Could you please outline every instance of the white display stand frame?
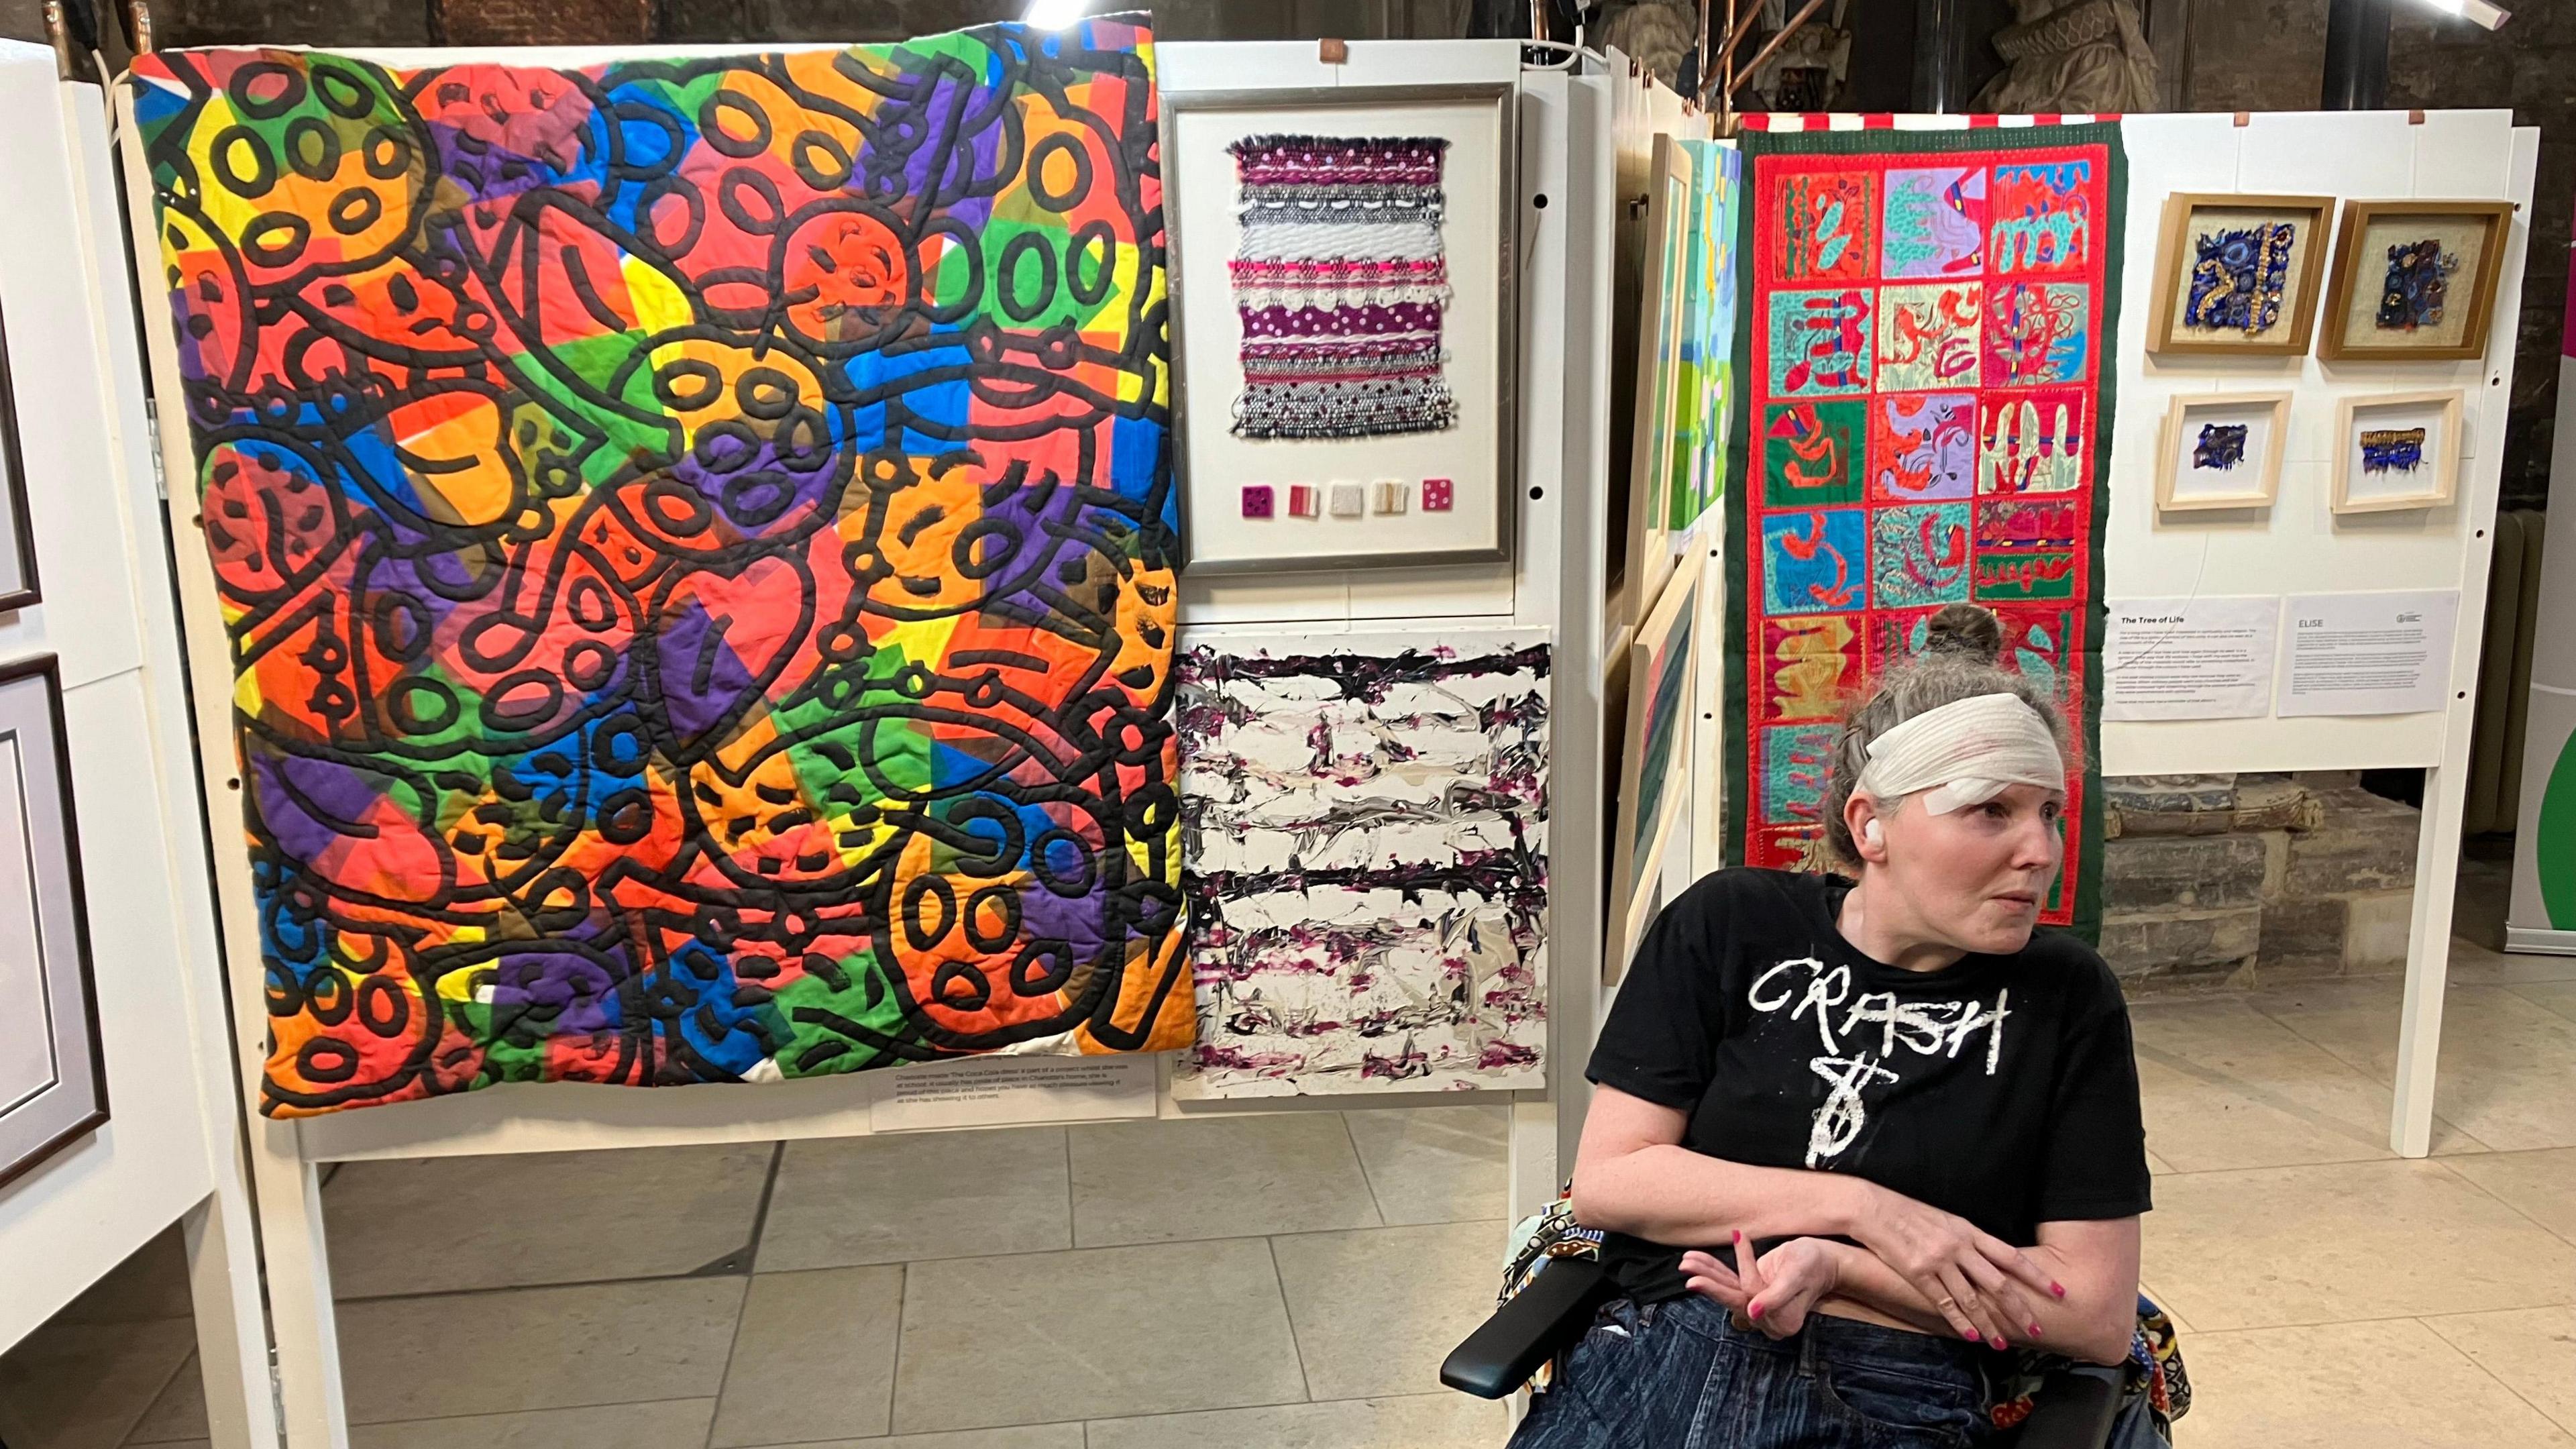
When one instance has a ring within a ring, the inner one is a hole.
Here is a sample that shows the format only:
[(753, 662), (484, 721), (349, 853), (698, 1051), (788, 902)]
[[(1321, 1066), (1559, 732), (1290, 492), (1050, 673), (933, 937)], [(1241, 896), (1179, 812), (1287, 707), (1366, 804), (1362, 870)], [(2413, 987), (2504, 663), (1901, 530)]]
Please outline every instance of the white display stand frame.
[[(2323, 361), (2316, 357), (2149, 356), (2163, 201), (2170, 192), (2299, 193), (2350, 199), (2504, 200), (2515, 203), (2494, 305), (2497, 318), (2519, 316), (2538, 143), (2537, 128), (2513, 127), (2510, 111), (2421, 112), (2152, 114), (2121, 118), (2128, 182), (2103, 599), (2429, 590), (2459, 590), (2448, 708), (2421, 715), (2103, 723), (2100, 768), (2104, 775), (2424, 767), (2426, 773), (2390, 1140), (2400, 1156), (2428, 1156), (2467, 772), (2516, 328), (2492, 326), (2484, 358), (2461, 361)], [(2270, 507), (2157, 516), (2154, 487), (2159, 435), (2172, 396), (2242, 388), (2291, 389), (2295, 395), (2279, 494)], [(2337, 515), (2331, 510), (2329, 437), (2343, 399), (2457, 387), (2467, 394), (2458, 490), (2448, 504), (2399, 512)], [(1964, 129), (1969, 117), (1896, 116), (1896, 130)], [(1861, 129), (1860, 116), (1827, 117), (1831, 129)]]
[(108, 1087), (109, 1120), (0, 1189), (0, 1349), (16, 1344), (166, 1228), (182, 1228), (211, 1442), (219, 1449), (263, 1449), (277, 1440), (251, 1198), (240, 1154), (239, 1122), (180, 653), (103, 95), (97, 86), (59, 82), (52, 50), (0, 39), (0, 129), (12, 142), (0, 166), (0, 202), (18, 224), (0, 234), (0, 281), (12, 350), (29, 509), (42, 558), (43, 602), (0, 618), (0, 658), (58, 655)]
[[(2403, 716), (2104, 723), (2101, 747), (2104, 774), (2424, 767), (2425, 782), (2389, 1143), (2403, 1157), (2428, 1156), (2486, 595), (2517, 328), (2493, 325), (2482, 360), (2417, 362), (2147, 356), (2125, 327), (2119, 359), (2105, 598), (2458, 589), (2462, 597), (2452, 649), (2450, 702), (2442, 712)], [(2493, 315), (2519, 316), (2539, 132), (2513, 126), (2510, 111), (2336, 113), (2188, 114), (2133, 116), (2122, 120), (2130, 187), (2122, 321), (2150, 320), (2161, 200), (2170, 191), (2244, 191), (2332, 195), (2342, 199), (2446, 198), (2515, 202)], [(2156, 517), (2151, 477), (2157, 428), (2172, 393), (2208, 391), (2214, 382), (2292, 388), (2295, 398), (2280, 494), (2269, 509)], [(2327, 440), (2343, 399), (2456, 387), (2468, 394), (2457, 490), (2449, 504), (2400, 512), (2334, 515)]]
[[(1592, 1037), (1599, 979), (1600, 807), (1601, 713), (1602, 474), (1607, 460), (1610, 171), (1605, 80), (1564, 69), (1523, 69), (1518, 41), (1351, 41), (1344, 63), (1324, 64), (1312, 42), (1158, 44), (1159, 85), (1167, 92), (1518, 83), (1520, 186), (1516, 558), (1500, 563), (1181, 579), (1184, 643), (1222, 636), (1230, 626), (1308, 625), (1319, 638), (1388, 626), (1508, 626), (1546, 631), (1554, 641), (1552, 852), (1550, 1081), (1576, 1089)], [(209, 560), (184, 523), (173, 540), (202, 771), (213, 800), (214, 884), (222, 912), (240, 1099), (251, 1106), (248, 1151), (263, 1242), (284, 1444), (290, 1449), (347, 1449), (348, 1430), (320, 1193), (321, 1169), (331, 1162), (866, 1136), (891, 1072), (741, 1088), (655, 1089), (520, 1085), (293, 1122), (255, 1116), (266, 1031), (247, 849), (229, 798), (238, 783), (227, 687), (232, 671)], [(1510, 1106), (1509, 1210), (1516, 1217), (1552, 1201), (1582, 1116), (1558, 1112), (1560, 1085), (1544, 1090), (1353, 1095), (1178, 1103), (1170, 1096), (1168, 1057), (1160, 1062), (1155, 1112), (1164, 1118), (1230, 1112), (1505, 1103)], [(483, 61), (562, 65), (647, 54), (725, 54), (752, 46), (350, 52), (389, 66)], [(132, 250), (146, 297), (159, 298), (159, 262), (148, 174), (131, 140), (122, 150)], [(143, 308), (156, 395), (179, 395), (171, 323), (166, 307)], [(174, 407), (158, 418), (160, 455), (173, 477), (186, 477), (192, 455), (184, 420)], [(1580, 138), (1594, 164), (1569, 165), (1569, 137)], [(132, 105), (120, 95), (119, 116), (130, 133)], [(1025, 1123), (1025, 1113), (975, 1125)]]

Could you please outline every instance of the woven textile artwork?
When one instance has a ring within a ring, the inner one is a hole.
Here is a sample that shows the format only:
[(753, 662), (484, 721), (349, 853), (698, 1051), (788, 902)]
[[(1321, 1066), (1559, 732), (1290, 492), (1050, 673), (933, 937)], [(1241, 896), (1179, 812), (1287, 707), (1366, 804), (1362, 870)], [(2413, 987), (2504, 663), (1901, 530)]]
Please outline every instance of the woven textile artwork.
[(1442, 318), (1451, 293), (1442, 233), (1446, 139), (1260, 135), (1232, 144), (1241, 190), (1241, 243), (1230, 272), (1242, 328), (1243, 391), (1235, 403), (1233, 432), (1248, 438), (1357, 438), (1444, 430), (1455, 426), (1458, 408), (1443, 374)]
[(1173, 1083), (1177, 1095), (1205, 1097), (1535, 1087), (1544, 1081), (1550, 649), (1523, 631), (1455, 631), (1427, 650), (1412, 638), (1349, 638), (1316, 655), (1311, 637), (1236, 638), (1181, 656), (1182, 795), (1200, 1037)]
[(2419, 427), (2406, 429), (2378, 429), (2361, 431), (2358, 438), (2363, 471), (2367, 473), (2411, 473), (2421, 466), (2429, 430)]
[(1725, 848), (1729, 861), (1776, 868), (1829, 868), (1821, 815), (1837, 718), (1886, 668), (1919, 652), (1933, 611), (1972, 602), (1998, 616), (2005, 666), (2046, 681), (2079, 731), (2081, 760), (2070, 776), (2067, 868), (2041, 919), (2090, 930), (2098, 923), (2100, 848), (2097, 776), (2101, 555), (2125, 164), (2114, 124), (1969, 131), (1748, 131), (1741, 139), (1745, 170), (1742, 366), (1749, 403), (1734, 440), (1748, 485), (1726, 499), (1728, 610)]
[(2194, 446), (2192, 465), (2196, 469), (2231, 470), (2243, 464), (2250, 431), (2250, 425), (2209, 423), (2202, 426)]
[(2374, 324), (2380, 329), (2409, 331), (2439, 326), (2443, 319), (2450, 276), (2459, 269), (2460, 258), (2446, 251), (2438, 238), (2387, 247), (2387, 267)]
[(1186, 1046), (1176, 745), (1168, 719), (1178, 517), (1168, 458), (1164, 266), (1151, 37), (1131, 16), (1046, 32), (1008, 24), (847, 51), (396, 71), (319, 51), (163, 51), (136, 62), (135, 102), (152, 171), (208, 548), (232, 647), (239, 756), (273, 1036), (263, 1111), (293, 1116), (526, 1080), (650, 1085), (779, 1080), (993, 1051), (1100, 1053)]
[(2295, 225), (2284, 222), (2220, 229), (2193, 237), (2194, 259), (2188, 285), (2185, 319), (2189, 327), (2210, 331), (2235, 331), (2251, 338), (2269, 331), (2279, 323), (2298, 231)]

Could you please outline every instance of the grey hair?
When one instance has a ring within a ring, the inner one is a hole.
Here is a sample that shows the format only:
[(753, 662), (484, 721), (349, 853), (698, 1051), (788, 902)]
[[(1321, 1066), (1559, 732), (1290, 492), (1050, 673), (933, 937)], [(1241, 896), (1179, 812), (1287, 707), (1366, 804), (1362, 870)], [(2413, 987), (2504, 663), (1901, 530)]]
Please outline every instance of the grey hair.
[(1844, 816), (1866, 764), (1870, 747), (1882, 734), (1929, 710), (1981, 695), (2010, 693), (2031, 707), (2072, 762), (2068, 726), (2056, 699), (2040, 682), (1998, 666), (2003, 638), (2000, 623), (1990, 611), (1974, 605), (1952, 604), (1937, 611), (1927, 623), (1927, 641), (1918, 656), (1885, 672), (1870, 696), (1847, 714), (1834, 743), (1825, 802), (1825, 843), (1835, 860), (1856, 865), (1860, 858)]

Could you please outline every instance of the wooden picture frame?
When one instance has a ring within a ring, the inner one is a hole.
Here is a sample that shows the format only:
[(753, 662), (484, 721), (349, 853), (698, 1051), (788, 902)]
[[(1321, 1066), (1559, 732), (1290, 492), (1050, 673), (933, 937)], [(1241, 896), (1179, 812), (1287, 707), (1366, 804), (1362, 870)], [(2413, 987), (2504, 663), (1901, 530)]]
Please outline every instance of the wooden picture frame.
[[(2333, 513), (2348, 514), (2438, 507), (2454, 501), (2461, 454), (2464, 394), (2460, 388), (2347, 396), (2339, 403), (2331, 500)], [(2365, 431), (2420, 432), (2426, 435), (2415, 439), (2416, 462), (2402, 470), (2408, 474), (2429, 470), (2430, 476), (2417, 488), (2391, 487), (2370, 478), (2375, 470), (2368, 461)], [(2368, 429), (2374, 414), (2399, 425), (2394, 430)]]
[[(2346, 200), (2343, 210), (2317, 355), (2331, 361), (2424, 361), (2481, 359), (2485, 355), (2514, 202), (2464, 200)], [(2379, 319), (2408, 305), (2385, 285), (2393, 263), (2386, 253), (2389, 236), (2432, 230), (2426, 241), (2438, 243), (2446, 232), (2456, 239), (2477, 235), (2477, 256), (2457, 258), (2440, 307), (2444, 319), (2427, 335), (2422, 326), (2390, 327)], [(2402, 331), (2408, 340), (2389, 342), (2367, 340)], [(2457, 290), (2464, 283), (2469, 291), (2464, 299)]]
[(1653, 139), (1651, 173), (1645, 216), (1645, 263), (1638, 315), (1626, 528), (1622, 549), (1623, 598), (1608, 624), (1642, 626), (1662, 597), (1674, 567), (1669, 487), (1675, 441), (1669, 422), (1679, 389), (1681, 333), (1686, 300), (1688, 239), (1694, 164), (1690, 151), (1669, 134), (1657, 133)]
[(22, 609), (40, 601), (33, 531), (28, 511), (27, 485), (8, 349), (5, 313), (0, 315), (0, 535), (0, 588), (0, 614)]
[(50, 653), (0, 666), (0, 1185), (25, 1174), (110, 1119), (58, 662)]
[[(2152, 354), (2186, 356), (2293, 357), (2309, 353), (2319, 311), (2334, 197), (2225, 193), (2173, 193), (2166, 199), (2157, 264), (2153, 319), (2145, 348)], [(2189, 325), (2183, 315), (2191, 301), (2186, 280), (2196, 271), (2196, 217), (2229, 213), (2248, 222), (2287, 224), (2296, 228), (2277, 317), (2259, 335)]]
[(1660, 895), (1654, 887), (1679, 822), (1690, 814), (1692, 792), (1685, 781), (1698, 709), (1695, 676), (1700, 569), (1691, 568), (1673, 575), (1652, 612), (1627, 640), (1622, 679), (1613, 684), (1612, 693), (1624, 692), (1624, 709), (1619, 711), (1618, 798), (1612, 816), (1612, 878), (1603, 961), (1605, 982), (1616, 984), (1641, 941)]
[[(2286, 451), (2293, 392), (2277, 391), (2173, 396), (2161, 430), (2156, 477), (2156, 508), (2159, 513), (2271, 506), (2276, 501)], [(2240, 439), (2236, 462), (2202, 467), (2203, 445), (2191, 432), (2195, 420), (2206, 426), (2234, 423), (2263, 430), (2258, 449), (2251, 438)], [(2193, 477), (2197, 474), (2234, 469), (2250, 462), (2255, 466), (2247, 488), (2227, 489)]]

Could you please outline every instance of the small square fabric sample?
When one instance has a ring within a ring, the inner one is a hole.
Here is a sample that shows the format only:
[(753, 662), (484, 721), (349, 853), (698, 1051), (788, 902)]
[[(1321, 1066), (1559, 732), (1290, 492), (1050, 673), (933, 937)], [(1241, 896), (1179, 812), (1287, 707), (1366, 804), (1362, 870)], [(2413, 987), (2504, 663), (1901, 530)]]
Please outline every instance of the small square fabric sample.
[(1292, 516), (1311, 519), (1320, 516), (1321, 506), (1320, 491), (1313, 484), (1293, 484), (1289, 486), (1288, 510)]
[(1402, 480), (1380, 480), (1374, 484), (1374, 512), (1382, 515), (1401, 514), (1406, 512), (1411, 489)]
[(1257, 519), (1266, 519), (1274, 516), (1274, 491), (1271, 485), (1258, 484), (1243, 486), (1241, 498), (1242, 517)]
[(1363, 516), (1366, 510), (1366, 494), (1361, 483), (1345, 481), (1332, 483), (1329, 488), (1328, 512), (1336, 518), (1353, 518)]
[(1454, 495), (1453, 480), (1446, 478), (1430, 478), (1424, 480), (1422, 486), (1422, 506), (1425, 511), (1451, 511)]

